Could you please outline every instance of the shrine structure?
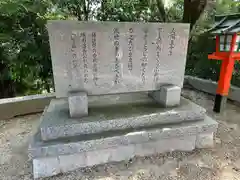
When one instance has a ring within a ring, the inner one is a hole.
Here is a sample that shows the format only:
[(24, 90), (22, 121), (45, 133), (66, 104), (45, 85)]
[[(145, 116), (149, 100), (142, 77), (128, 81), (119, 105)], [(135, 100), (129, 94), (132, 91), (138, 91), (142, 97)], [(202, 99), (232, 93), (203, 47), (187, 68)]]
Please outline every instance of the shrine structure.
[(216, 52), (215, 52), (208, 56), (209, 59), (220, 60), (222, 60), (220, 76), (218, 81), (218, 85), (215, 100), (214, 107), (214, 111), (218, 113), (222, 111), (222, 110), (225, 106), (231, 83), (232, 74), (234, 70), (234, 65), (236, 61), (236, 60), (240, 60), (240, 14), (232, 14), (230, 15), (226, 15), (216, 16), (215, 19), (216, 23), (214, 25), (208, 32), (215, 35), (216, 37)]

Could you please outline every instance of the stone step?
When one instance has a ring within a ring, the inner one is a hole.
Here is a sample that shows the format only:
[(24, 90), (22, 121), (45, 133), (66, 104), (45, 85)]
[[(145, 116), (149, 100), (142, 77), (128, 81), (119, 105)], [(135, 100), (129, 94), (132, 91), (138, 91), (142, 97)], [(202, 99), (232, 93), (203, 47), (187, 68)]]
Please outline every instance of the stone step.
[(82, 167), (86, 167), (109, 162), (127, 160), (135, 156), (142, 156), (179, 150), (180, 151), (190, 151), (196, 148), (202, 148), (213, 145), (213, 133), (216, 132), (218, 126), (217, 122), (206, 116), (205, 120), (201, 121), (187, 122), (176, 125), (177, 124), (167, 125), (162, 125), (158, 127), (145, 128), (134, 131), (129, 130), (104, 133), (93, 135), (88, 135), (77, 137), (70, 139), (64, 139), (56, 141), (47, 142), (41, 141), (40, 134), (36, 134), (29, 148), (29, 155), (33, 160), (33, 170), (35, 178), (44, 177), (55, 175), (61, 172), (67, 172)]
[(33, 158), (68, 154), (85, 152), (94, 150), (99, 149), (104, 149), (117, 146), (124, 145), (144, 143), (151, 141), (156, 141), (164, 139), (179, 138), (177, 137), (195, 136), (199, 133), (210, 132), (214, 132), (217, 127), (217, 123), (209, 117), (207, 115), (204, 121), (199, 121), (187, 122), (178, 124), (160, 125), (146, 128), (146, 127), (133, 130), (132, 129), (104, 132), (97, 134), (82, 135), (73, 137), (60, 139), (49, 141), (42, 141), (39, 132), (35, 135), (29, 147), (29, 156)]
[(89, 97), (89, 116), (77, 119), (69, 117), (68, 104), (67, 100), (63, 99), (58, 99), (52, 100), (48, 108), (44, 111), (40, 127), (42, 140), (46, 141), (61, 138), (89, 134), (102, 133), (100, 132), (109, 131), (122, 130), (131, 128), (134, 129), (142, 127), (158, 125), (159, 124), (169, 124), (190, 121), (203, 120), (206, 112), (205, 109), (182, 97), (179, 107), (165, 108), (161, 106), (148, 97), (147, 93), (133, 93), (131, 94), (110, 95), (101, 97)]

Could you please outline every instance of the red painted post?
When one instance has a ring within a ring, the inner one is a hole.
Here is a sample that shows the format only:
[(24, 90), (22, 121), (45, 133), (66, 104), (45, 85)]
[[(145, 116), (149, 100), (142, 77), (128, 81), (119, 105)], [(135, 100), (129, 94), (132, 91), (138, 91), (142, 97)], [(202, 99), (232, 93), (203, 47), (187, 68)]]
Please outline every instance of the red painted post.
[[(229, 55), (221, 60), (223, 61), (221, 66), (220, 77), (218, 83), (217, 93), (215, 98), (214, 111), (216, 112), (220, 112), (222, 108), (223, 109), (225, 105), (227, 100), (227, 96), (230, 88), (232, 75), (234, 67), (234, 59), (232, 56), (234, 52), (234, 47), (236, 43), (237, 35), (236, 33), (235, 33), (232, 38), (230, 50)], [(215, 43), (219, 43), (219, 39), (218, 38), (218, 42)]]
[(224, 59), (222, 63), (221, 68), (220, 76), (218, 84), (217, 93), (224, 96), (227, 95), (228, 95), (228, 93), (230, 86), (232, 74), (234, 67), (234, 60), (231, 56), (234, 51), (234, 47), (236, 43), (237, 35), (236, 33), (235, 33), (232, 38), (230, 50), (230, 54), (229, 55), (226, 59)]

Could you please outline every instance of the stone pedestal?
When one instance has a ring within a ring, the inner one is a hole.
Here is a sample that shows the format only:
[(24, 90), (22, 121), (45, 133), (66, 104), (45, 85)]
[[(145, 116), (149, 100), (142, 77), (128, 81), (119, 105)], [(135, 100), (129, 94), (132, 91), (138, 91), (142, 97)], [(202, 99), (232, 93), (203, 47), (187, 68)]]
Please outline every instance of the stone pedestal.
[(156, 91), (149, 92), (149, 96), (151, 97), (157, 102), (165, 107), (171, 107), (176, 106), (180, 104), (181, 88), (181, 87), (173, 85), (163, 85), (165, 86), (161, 86), (160, 90), (156, 90)]
[(87, 117), (77, 118), (69, 118), (68, 104), (67, 100), (61, 99), (52, 100), (48, 108), (46, 108), (43, 114), (40, 126), (40, 130), (34, 137), (29, 148), (29, 157), (33, 159), (33, 168), (34, 178), (46, 177), (58, 174), (61, 172), (67, 172), (78, 168), (100, 164), (115, 161), (127, 160), (137, 155), (142, 156), (178, 150), (183, 151), (190, 151), (196, 148), (205, 148), (213, 145), (213, 134), (217, 129), (217, 123), (206, 115), (206, 110), (186, 99), (181, 98), (179, 107), (164, 108), (153, 100), (148, 97), (147, 93), (132, 93), (134, 94), (109, 95), (98, 97), (89, 97), (89, 113)]
[(68, 101), (69, 107), (69, 111), (71, 119), (72, 118), (78, 118), (83, 117), (88, 115), (88, 100), (87, 93), (85, 92), (72, 92), (70, 93), (69, 94)]

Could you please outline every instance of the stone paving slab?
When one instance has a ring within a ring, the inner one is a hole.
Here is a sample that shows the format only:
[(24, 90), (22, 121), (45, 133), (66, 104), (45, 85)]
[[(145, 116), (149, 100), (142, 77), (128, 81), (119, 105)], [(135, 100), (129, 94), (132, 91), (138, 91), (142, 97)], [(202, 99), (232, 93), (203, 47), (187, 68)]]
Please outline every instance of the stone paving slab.
[[(217, 131), (218, 123), (207, 116), (204, 121), (200, 121), (184, 123), (177, 125), (164, 125), (160, 128), (149, 129), (133, 132), (121, 132), (121, 134), (113, 134), (113, 136), (104, 137), (104, 135), (98, 138), (95, 137), (91, 140), (83, 140), (72, 142), (56, 142), (46, 143), (35, 140), (36, 144), (32, 144), (30, 150), (30, 154), (33, 158), (33, 168), (34, 178), (45, 177), (55, 175), (61, 172), (66, 172), (74, 170), (78, 168), (117, 161), (128, 160), (136, 156), (144, 156), (158, 153), (162, 153), (172, 151), (191, 151), (196, 148), (202, 148), (209, 147), (209, 143), (213, 145), (213, 134)], [(206, 134), (208, 134), (208, 142), (204, 144), (199, 142), (205, 141)]]
[(89, 97), (89, 114), (87, 117), (79, 118), (70, 118), (69, 113), (67, 99), (56, 99), (52, 100), (47, 110), (43, 113), (42, 120), (40, 127), (42, 140), (46, 141), (66, 137), (68, 137), (86, 134), (100, 133), (104, 131), (124, 130), (129, 128), (136, 129), (136, 128), (152, 126), (160, 124), (168, 124), (189, 121), (203, 120), (205, 116), (206, 110), (200, 106), (182, 97), (181, 99), (180, 106), (169, 108), (165, 108), (155, 102), (144, 93), (135, 93), (129, 94), (112, 95), (100, 97)]

